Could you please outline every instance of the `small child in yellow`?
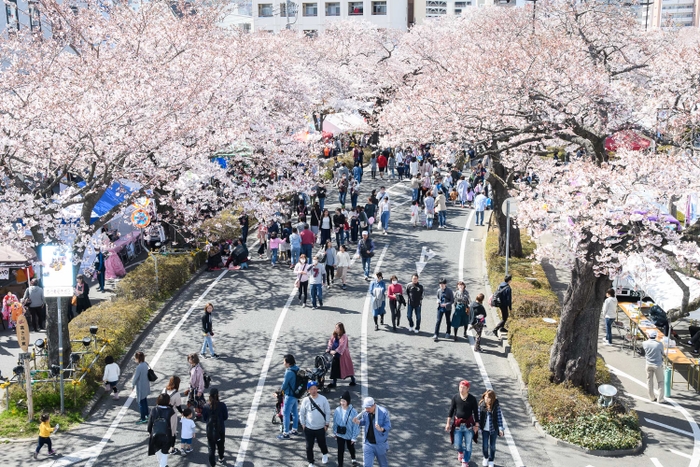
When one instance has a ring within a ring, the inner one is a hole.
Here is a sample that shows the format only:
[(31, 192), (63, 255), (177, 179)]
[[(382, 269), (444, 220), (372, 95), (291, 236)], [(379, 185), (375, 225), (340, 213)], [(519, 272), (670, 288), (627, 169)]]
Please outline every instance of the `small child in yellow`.
[(33, 455), (33, 459), (37, 459), (39, 452), (44, 444), (48, 445), (49, 455), (53, 456), (57, 453), (52, 449), (52, 443), (50, 438), (51, 434), (56, 432), (59, 427), (58, 423), (53, 430), (50, 424), (50, 416), (47, 414), (42, 414), (40, 420), (39, 434), (38, 445)]

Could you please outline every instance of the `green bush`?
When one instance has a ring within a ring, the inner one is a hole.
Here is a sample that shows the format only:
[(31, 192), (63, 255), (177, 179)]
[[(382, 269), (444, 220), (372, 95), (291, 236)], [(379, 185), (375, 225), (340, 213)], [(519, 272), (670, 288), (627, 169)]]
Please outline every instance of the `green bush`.
[[(557, 317), (560, 309), (558, 299), (552, 290), (541, 266), (527, 259), (511, 258), (508, 271), (514, 276), (511, 285), (513, 292), (513, 312), (508, 324), (511, 350), (519, 366), (524, 382), (528, 387), (528, 400), (538, 421), (549, 435), (586, 448), (606, 450), (625, 449), (636, 447), (641, 438), (637, 414), (632, 411), (620, 414), (600, 407), (595, 396), (588, 395), (581, 389), (565, 384), (554, 384), (549, 366), (550, 351), (556, 336), (556, 324), (549, 324), (543, 321), (542, 317)], [(490, 282), (494, 286), (502, 281), (505, 270), (504, 258), (497, 256), (498, 242), (498, 231), (489, 231), (486, 246), (487, 271)], [(596, 364), (596, 384), (610, 383), (610, 374), (602, 358), (598, 358)], [(520, 233), (525, 255), (530, 257), (535, 246), (525, 234)], [(525, 277), (534, 277), (535, 281), (527, 281)]]

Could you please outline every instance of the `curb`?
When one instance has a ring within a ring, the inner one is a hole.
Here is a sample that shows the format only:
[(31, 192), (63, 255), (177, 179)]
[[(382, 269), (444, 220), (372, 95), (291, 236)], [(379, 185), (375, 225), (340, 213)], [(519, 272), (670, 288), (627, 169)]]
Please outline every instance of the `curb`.
[[(517, 387), (520, 391), (527, 414), (532, 424), (540, 435), (551, 444), (572, 449), (590, 455), (600, 457), (623, 457), (637, 455), (643, 452), (646, 446), (646, 436), (642, 431), (642, 440), (635, 448), (619, 450), (591, 450), (554, 437), (548, 434), (539, 423), (529, 402), (528, 397), (528, 389), (522, 378), (522, 374), (515, 358), (510, 352), (510, 345), (508, 339), (504, 339), (496, 336), (504, 350), (509, 365), (517, 381)], [(491, 289), (488, 277), (488, 271), (485, 259), (483, 257), (484, 270), (486, 273), (484, 279), (484, 284), (486, 289), (491, 293)]]

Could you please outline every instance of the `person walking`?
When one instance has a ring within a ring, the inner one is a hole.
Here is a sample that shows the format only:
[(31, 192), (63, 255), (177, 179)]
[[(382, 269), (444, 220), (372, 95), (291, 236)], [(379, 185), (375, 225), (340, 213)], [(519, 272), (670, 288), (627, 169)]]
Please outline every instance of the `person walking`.
[(337, 254), (336, 262), (337, 268), (337, 277), (341, 283), (341, 287), (344, 291), (346, 288), (347, 272), (350, 266), (351, 260), (350, 256), (345, 245), (341, 245), (341, 246)]
[(493, 390), (487, 390), (482, 396), (479, 405), (479, 425), (482, 430), (482, 450), (484, 458), (483, 463), (483, 467), (494, 467), (496, 446), (497, 437), (504, 437), (503, 426), (503, 418), (500, 404)]
[(328, 210), (324, 210), (320, 223), (320, 233), (321, 231), (320, 244), (325, 245), (327, 241), (331, 239), (332, 220), (330, 214)]
[(347, 192), (349, 187), (349, 183), (348, 176), (344, 173), (337, 184), (337, 187), (339, 195), (339, 205), (344, 206), (346, 202)]
[(362, 183), (362, 179), (363, 171), (360, 162), (355, 162), (354, 166), (352, 171), (353, 177), (358, 183)]
[(189, 388), (184, 391), (184, 395), (188, 396), (187, 405), (195, 410), (196, 418), (201, 417), (201, 413), (204, 402), (204, 392), (205, 388), (204, 375), (204, 371), (200, 363), (199, 356), (195, 353), (188, 355), (188, 363), (190, 366), (190, 371)]
[(325, 465), (328, 461), (328, 450), (326, 440), (326, 432), (330, 424), (330, 419), (331, 411), (330, 406), (326, 398), (318, 393), (318, 383), (315, 381), (310, 381), (306, 384), (309, 395), (302, 400), (299, 414), (306, 441), (306, 454), (309, 467), (314, 467), (314, 455), (313, 448), (316, 441), (323, 455), (322, 461)]
[(203, 406), (202, 413), (203, 420), (206, 424), (206, 430), (208, 450), (208, 458), (210, 466), (215, 467), (217, 460), (217, 450), (218, 452), (218, 462), (224, 465), (225, 461), (224, 453), (225, 451), (225, 422), (229, 416), (226, 404), (220, 401), (218, 388), (210, 388), (208, 403)]
[(347, 216), (343, 213), (343, 209), (337, 208), (335, 213), (333, 216), (333, 225), (337, 247), (339, 248), (342, 243), (343, 245), (344, 228), (347, 218)]
[(384, 321), (386, 298), (386, 292), (387, 288), (385, 283), (383, 280), (383, 276), (381, 272), (377, 272), (375, 279), (370, 285), (369, 293), (373, 300), (372, 304), (373, 306), (373, 317), (375, 325), (375, 331), (379, 330), (378, 318), (382, 319), (380, 324), (384, 325)]
[[(422, 301), (424, 294), (424, 288), (419, 282), (419, 278), (418, 274), (413, 274), (411, 284), (408, 285), (406, 289), (407, 301), (407, 316), (409, 323), (409, 332), (414, 332), (418, 334), (420, 330)], [(414, 328), (414, 324), (413, 315), (414, 311), (416, 316), (415, 329)]]
[(241, 237), (243, 243), (246, 243), (247, 241), (249, 229), (249, 217), (245, 210), (239, 218), (239, 223), (241, 228), (241, 232), (240, 239)]
[[(294, 272), (297, 276), (295, 284), (298, 289), (298, 299), (302, 307), (305, 307), (308, 297), (309, 273), (312, 267), (307, 261), (306, 255), (302, 253), (297, 264), (295, 265)], [(303, 292), (304, 297), (303, 302), (301, 298)]]
[(358, 242), (356, 255), (361, 258), (365, 281), (370, 281), (371, 265), (371, 259), (374, 255), (374, 251), (375, 247), (374, 243), (370, 237), (368, 231), (362, 231), (362, 239)]
[(433, 338), (436, 343), (439, 339), (439, 331), (443, 315), (445, 318), (446, 330), (445, 337), (449, 339), (451, 336), (450, 328), (451, 322), (450, 318), (452, 305), (454, 301), (454, 293), (447, 285), (447, 280), (443, 277), (439, 283), (439, 287), (436, 294), (437, 300), (437, 316), (435, 328), (435, 332)]
[(148, 373), (149, 367), (145, 360), (145, 354), (141, 351), (137, 351), (134, 356), (134, 359), (137, 364), (132, 381), (132, 385), (136, 390), (137, 394), (136, 395), (139, 402), (140, 418), (136, 423), (139, 424), (143, 424), (148, 422), (148, 402), (147, 398), (150, 393), (150, 382), (148, 378)]
[(351, 207), (353, 210), (356, 209), (359, 196), (360, 192), (360, 185), (359, 181), (354, 177), (351, 181), (350, 185)]
[(274, 268), (277, 266), (280, 250), (282, 245), (286, 243), (284, 239), (278, 236), (277, 232), (271, 232), (270, 235), (269, 243), (271, 255), (271, 264)]
[(395, 180), (396, 159), (394, 155), (395, 154), (390, 154), (389, 158), (388, 159), (388, 163), (387, 167), (389, 172), (389, 178), (393, 180), (394, 178)]
[(383, 180), (387, 169), (388, 161), (387, 156), (383, 153), (377, 157), (377, 165), (379, 169), (380, 178)]
[(204, 339), (200, 353), (202, 357), (206, 356), (206, 350), (209, 349), (211, 358), (218, 358), (218, 356), (215, 352), (212, 338), (214, 335), (212, 325), (212, 313), (214, 308), (212, 303), (207, 303), (204, 308), (204, 313), (201, 318), (202, 328)]
[(39, 287), (39, 280), (35, 278), (31, 280), (30, 285), (25, 291), (22, 302), (28, 308), (34, 332), (39, 332), (40, 329), (45, 329), (46, 319), (45, 307), (46, 303), (43, 288)]
[(363, 401), (363, 412), (354, 418), (353, 422), (364, 428), (363, 463), (364, 467), (371, 467), (376, 458), (380, 467), (388, 467), (388, 459), (387, 455), (388, 447), (388, 436), (391, 429), (391, 424), (389, 412), (384, 407), (377, 405), (372, 397), (366, 397)]
[(284, 378), (281, 390), (284, 396), (283, 405), (283, 424), (282, 433), (276, 437), (280, 440), (290, 439), (290, 433), (295, 435), (298, 434), (299, 415), (298, 400), (294, 395), (296, 382), (296, 375), (300, 368), (296, 365), (295, 356), (288, 354), (283, 357), (283, 364), (285, 368)]
[(605, 321), (606, 329), (606, 334), (605, 345), (612, 345), (612, 327), (617, 317), (617, 309), (618, 303), (614, 289), (612, 287), (606, 291), (606, 297), (602, 309)]
[(105, 366), (103, 376), (103, 381), (106, 390), (108, 385), (113, 400), (119, 400), (119, 390), (117, 386), (118, 382), (121, 372), (119, 365), (114, 362), (114, 358), (110, 355), (105, 357)]
[(40, 418), (38, 443), (33, 455), (33, 459), (37, 459), (43, 445), (47, 445), (49, 457), (56, 455), (56, 451), (52, 447), (51, 435), (57, 431), (59, 426), (58, 424), (52, 428), (50, 424), (50, 415), (46, 413), (43, 413)]
[(431, 193), (428, 192), (425, 197), (424, 202), (424, 210), (426, 218), (426, 226), (428, 229), (432, 229), (433, 225), (435, 210), (435, 201)]
[(291, 251), (291, 257), (290, 268), (294, 268), (298, 261), (300, 256), (301, 252), (302, 241), (300, 236), (296, 227), (292, 227), (292, 232), (289, 238), (290, 245)]
[(325, 201), (327, 194), (327, 189), (323, 183), (322, 181), (317, 187), (316, 190), (316, 196), (320, 206), (321, 210), (323, 210), (325, 206)]
[(378, 161), (377, 160), (377, 156), (374, 152), (371, 156), (370, 161), (371, 177), (372, 179), (376, 179)]
[(510, 284), (512, 278), (511, 274), (504, 277), (504, 282), (501, 283), (494, 294), (494, 298), (496, 301), (497, 306), (500, 310), (502, 319), (493, 330), (493, 332), (496, 336), (498, 331), (508, 332), (505, 326), (509, 316), (509, 312), (512, 311), (512, 290)]
[[(323, 214), (323, 210), (320, 207), (319, 202), (314, 202), (311, 208), (310, 217), (311, 231), (315, 238), (319, 233), (319, 228)], [(301, 222), (301, 215), (300, 220)]]
[(168, 395), (169, 399), (169, 404), (173, 409), (173, 414), (170, 419), (171, 431), (172, 435), (171, 440), (171, 449), (170, 454), (180, 454), (180, 450), (175, 447), (177, 436), (177, 429), (179, 417), (182, 415), (182, 400), (179, 389), (181, 381), (178, 376), (174, 375), (170, 377), (166, 387), (162, 390), (162, 394)]
[(89, 297), (89, 293), (90, 289), (89, 284), (85, 280), (84, 274), (78, 274), (76, 277), (76, 285), (74, 289), (74, 297), (76, 297), (76, 315), (79, 315), (83, 311), (91, 307), (91, 302)]
[(340, 398), (340, 404), (334, 412), (333, 419), (333, 434), (336, 439), (338, 448), (338, 467), (343, 467), (344, 463), (344, 455), (346, 446), (350, 454), (353, 467), (357, 465), (355, 444), (359, 433), (359, 427), (351, 421), (357, 416), (357, 412), (351, 405), (351, 394), (346, 390)]
[[(480, 346), (482, 333), (485, 326), (486, 310), (483, 303), (485, 297), (483, 293), (479, 293), (476, 297), (475, 301), (470, 304), (470, 310), (469, 315), (471, 316), (471, 320), (472, 327), (476, 335), (475, 342), (474, 351), (478, 352), (482, 351)], [(466, 329), (465, 331), (465, 338), (466, 336)]]
[[(647, 388), (650, 401), (655, 402), (664, 403), (664, 376), (663, 359), (664, 351), (663, 344), (656, 340), (658, 334), (656, 330), (648, 331), (648, 339), (642, 344), (645, 353), (647, 380)], [(655, 395), (654, 386), (654, 377), (658, 387), (658, 395)]]
[(308, 224), (304, 224), (304, 230), (300, 233), (301, 239), (301, 252), (304, 256), (306, 261), (310, 262), (311, 257), (313, 253), (313, 247), (315, 240), (315, 236), (313, 232), (309, 228)]
[(476, 195), (474, 199), (474, 205), (476, 212), (476, 225), (484, 226), (484, 212), (486, 207), (487, 201), (487, 197), (481, 192)]
[(354, 374), (354, 365), (350, 354), (348, 337), (346, 333), (344, 325), (341, 321), (335, 324), (334, 332), (328, 342), (326, 352), (330, 353), (333, 357), (330, 376), (332, 380), (328, 387), (334, 389), (337, 385), (337, 380), (342, 379), (351, 378), (350, 386), (355, 386), (356, 382)]
[(175, 413), (170, 405), (170, 397), (166, 394), (159, 394), (156, 405), (152, 410), (148, 422), (147, 430), (149, 434), (149, 440), (148, 455), (151, 456), (155, 455), (159, 463), (159, 467), (167, 467), (168, 463), (168, 457), (173, 441), (174, 433), (172, 432), (170, 420)]
[(386, 195), (381, 198), (378, 208), (380, 214), (380, 218), (384, 236), (387, 235), (390, 217), (391, 207), (390, 201), (388, 195)]
[(464, 175), (461, 175), (456, 185), (456, 189), (458, 193), (458, 197), (462, 208), (464, 208), (467, 203), (467, 196), (468, 192), (469, 184)]
[(454, 294), (454, 299), (455, 309), (451, 323), (454, 333), (454, 340), (457, 341), (457, 335), (459, 327), (464, 327), (464, 337), (466, 338), (469, 324), (471, 324), (472, 320), (471, 316), (470, 299), (469, 294), (463, 281), (459, 281), (457, 284), (457, 289)]
[(94, 267), (98, 282), (98, 292), (104, 292), (105, 282), (106, 276), (105, 278), (106, 270), (105, 256), (102, 251), (98, 251), (95, 258)]
[(473, 436), (479, 431), (479, 410), (477, 400), (473, 395), (469, 394), (470, 384), (468, 380), (462, 380), (459, 385), (459, 393), (452, 398), (445, 428), (445, 432), (453, 433), (454, 439), (454, 445), (458, 452), (458, 460), (462, 463), (462, 467), (467, 467), (471, 458)]
[(313, 258), (311, 266), (307, 274), (308, 280), (311, 290), (312, 308), (317, 309), (317, 299), (320, 307), (323, 307), (323, 285), (325, 274), (325, 265), (319, 262), (319, 255), (324, 256), (321, 251), (317, 256)]
[(406, 303), (403, 294), (403, 287), (398, 281), (397, 275), (392, 275), (390, 279), (391, 283), (388, 288), (388, 294), (391, 316), (392, 325), (393, 331), (396, 331), (398, 326), (400, 325), (401, 311), (401, 306)]
[(419, 200), (419, 194), (421, 186), (421, 181), (420, 177), (416, 175), (411, 178), (410, 185), (412, 192), (412, 202), (418, 202)]
[(335, 274), (335, 270), (337, 266), (337, 256), (338, 254), (331, 241), (330, 240), (325, 243), (325, 261), (321, 261), (325, 264), (325, 274), (327, 286), (329, 289), (334, 284)]
[(447, 208), (445, 195), (443, 191), (439, 189), (437, 196), (435, 200), (435, 210), (438, 215), (438, 228), (442, 229), (446, 228), (446, 214)]

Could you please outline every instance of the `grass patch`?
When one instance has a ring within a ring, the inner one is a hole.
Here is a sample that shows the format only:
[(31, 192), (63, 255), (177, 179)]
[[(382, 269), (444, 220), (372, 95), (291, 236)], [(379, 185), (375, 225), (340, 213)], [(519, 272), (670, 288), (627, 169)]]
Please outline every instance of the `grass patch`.
[[(553, 384), (549, 364), (550, 351), (556, 336), (556, 324), (544, 323), (542, 317), (559, 317), (560, 307), (557, 296), (552, 290), (541, 266), (525, 258), (510, 258), (508, 271), (514, 276), (511, 285), (513, 292), (513, 311), (508, 323), (511, 351), (519, 366), (524, 382), (528, 388), (528, 400), (538, 421), (546, 432), (555, 437), (587, 449), (606, 450), (632, 449), (641, 441), (641, 433), (636, 412), (620, 410), (619, 406), (607, 410), (597, 405), (597, 398), (567, 384)], [(505, 258), (497, 256), (498, 244), (498, 230), (490, 230), (485, 247), (488, 275), (491, 285), (495, 286), (502, 281), (505, 270)], [(603, 359), (599, 357), (596, 363), (596, 385), (610, 382), (611, 377)], [(531, 255), (536, 245), (525, 233), (520, 233), (525, 256)], [(525, 277), (535, 278), (534, 282)]]
[[(199, 252), (195, 254), (164, 256), (158, 256), (158, 281), (156, 286), (154, 260), (152, 256), (128, 274), (118, 285), (116, 295), (112, 301), (104, 301), (81, 313), (69, 323), (69, 330), (72, 341), (90, 336), (89, 327), (98, 325), (98, 351), (91, 346), (77, 365), (77, 379), (83, 376), (82, 381), (66, 381), (64, 395), (65, 415), (59, 416), (60, 400), (58, 382), (36, 382), (32, 385), (35, 421), (27, 422), (26, 394), (25, 388), (15, 384), (10, 387), (10, 407), (0, 415), (0, 437), (14, 438), (38, 435), (38, 419), (41, 413), (51, 413), (52, 423), (59, 422), (65, 429), (82, 421), (82, 412), (101, 385), (106, 356), (111, 355), (117, 362), (162, 303), (179, 289), (206, 260), (206, 253)], [(45, 377), (45, 373), (38, 373), (35, 378)], [(96, 358), (91, 368), (90, 363)]]

